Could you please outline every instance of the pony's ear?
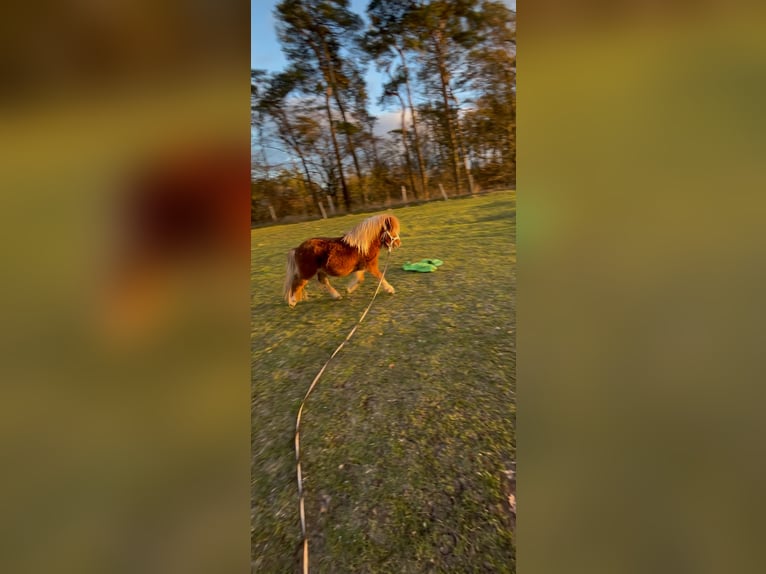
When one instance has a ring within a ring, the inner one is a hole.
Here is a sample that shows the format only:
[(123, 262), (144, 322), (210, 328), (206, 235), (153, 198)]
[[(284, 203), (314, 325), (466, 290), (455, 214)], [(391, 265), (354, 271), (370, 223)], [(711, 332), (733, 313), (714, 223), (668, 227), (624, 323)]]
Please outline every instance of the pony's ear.
[(384, 221), (384, 226), (386, 230), (391, 231), (392, 227), (392, 223), (391, 216), (387, 216)]

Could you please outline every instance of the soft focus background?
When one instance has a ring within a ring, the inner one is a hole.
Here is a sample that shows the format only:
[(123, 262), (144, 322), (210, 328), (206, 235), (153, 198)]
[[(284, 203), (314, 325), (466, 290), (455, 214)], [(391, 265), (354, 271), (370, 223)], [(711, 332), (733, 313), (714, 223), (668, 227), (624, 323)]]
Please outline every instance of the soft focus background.
[(763, 239), (765, 134), (763, 109), (766, 62), (762, 7), (738, 2), (527, 2), (519, 6), (518, 239), (518, 507), (519, 572), (762, 572), (762, 541), (766, 460), (764, 456), (763, 309), (765, 247)]
[[(520, 63), (518, 140), (519, 268), (518, 563), (522, 572), (760, 572), (764, 471), (761, 295), (764, 291), (762, 225), (764, 177), (763, 83), (766, 60), (762, 8), (743, 2), (540, 2), (519, 6)], [(244, 3), (63, 2), (7, 8), (2, 23), (0, 150), (3, 284), (0, 431), (2, 529), (0, 567), (3, 572), (173, 572), (242, 571), (247, 568), (249, 519), (249, 314), (247, 258), (222, 222), (240, 214), (202, 192), (193, 212), (210, 230), (200, 240), (175, 218), (163, 225), (164, 202), (143, 211), (143, 192), (160, 181), (182, 182), (188, 165), (202, 166), (248, 142), (244, 79), (248, 51)], [(184, 183), (157, 184), (172, 207)]]
[(0, 28), (0, 168), (3, 178), (0, 212), (3, 293), (0, 344), (0, 436), (2, 532), (0, 536), (0, 572), (245, 572), (249, 563), (249, 371), (248, 30), (246, 2), (65, 2), (6, 6)]

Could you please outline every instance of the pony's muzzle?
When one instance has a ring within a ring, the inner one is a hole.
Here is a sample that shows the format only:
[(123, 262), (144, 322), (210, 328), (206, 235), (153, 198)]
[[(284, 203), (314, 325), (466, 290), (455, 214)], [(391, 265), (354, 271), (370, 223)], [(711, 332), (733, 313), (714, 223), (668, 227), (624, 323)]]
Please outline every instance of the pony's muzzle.
[(390, 250), (398, 248), (401, 246), (401, 241), (398, 235), (392, 235), (387, 229), (385, 232), (384, 245)]

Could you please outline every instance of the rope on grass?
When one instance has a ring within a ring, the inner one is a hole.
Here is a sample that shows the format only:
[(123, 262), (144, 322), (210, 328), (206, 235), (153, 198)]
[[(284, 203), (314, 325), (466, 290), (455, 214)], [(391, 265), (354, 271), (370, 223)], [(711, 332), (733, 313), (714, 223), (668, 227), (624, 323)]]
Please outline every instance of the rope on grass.
[(296, 417), (295, 438), (296, 471), (298, 487), (301, 531), (303, 543), (303, 574), (309, 574), (309, 552), (303, 488), (300, 451), (300, 424), (305, 403), (323, 373), (330, 362), (350, 339), (367, 314), (373, 303), (378, 293), (384, 279), (390, 257), (391, 248), (389, 247), (387, 256), (381, 276), (374, 294), (372, 298), (356, 324), (346, 337), (335, 350), (316, 375), (308, 389), (301, 403)]

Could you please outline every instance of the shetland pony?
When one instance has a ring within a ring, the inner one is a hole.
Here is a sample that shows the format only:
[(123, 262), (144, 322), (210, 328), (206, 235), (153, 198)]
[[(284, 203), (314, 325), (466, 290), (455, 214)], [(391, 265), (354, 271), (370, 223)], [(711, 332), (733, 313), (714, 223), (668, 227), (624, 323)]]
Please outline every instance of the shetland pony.
[[(333, 238), (320, 237), (308, 239), (288, 253), (286, 276), (284, 286), (284, 297), (291, 308), (299, 301), (306, 299), (305, 286), (314, 274), (334, 299), (340, 299), (341, 295), (330, 284), (329, 277), (343, 277), (355, 272), (354, 277), (347, 287), (348, 294), (353, 292), (364, 279), (364, 275), (367, 270), (380, 280), (382, 275), (378, 267), (378, 255), (382, 246), (390, 250), (401, 245), (399, 235), (400, 227), (398, 219), (394, 215), (382, 214), (367, 218), (341, 237)], [(396, 290), (383, 278), (381, 285), (386, 292), (393, 294)]]

